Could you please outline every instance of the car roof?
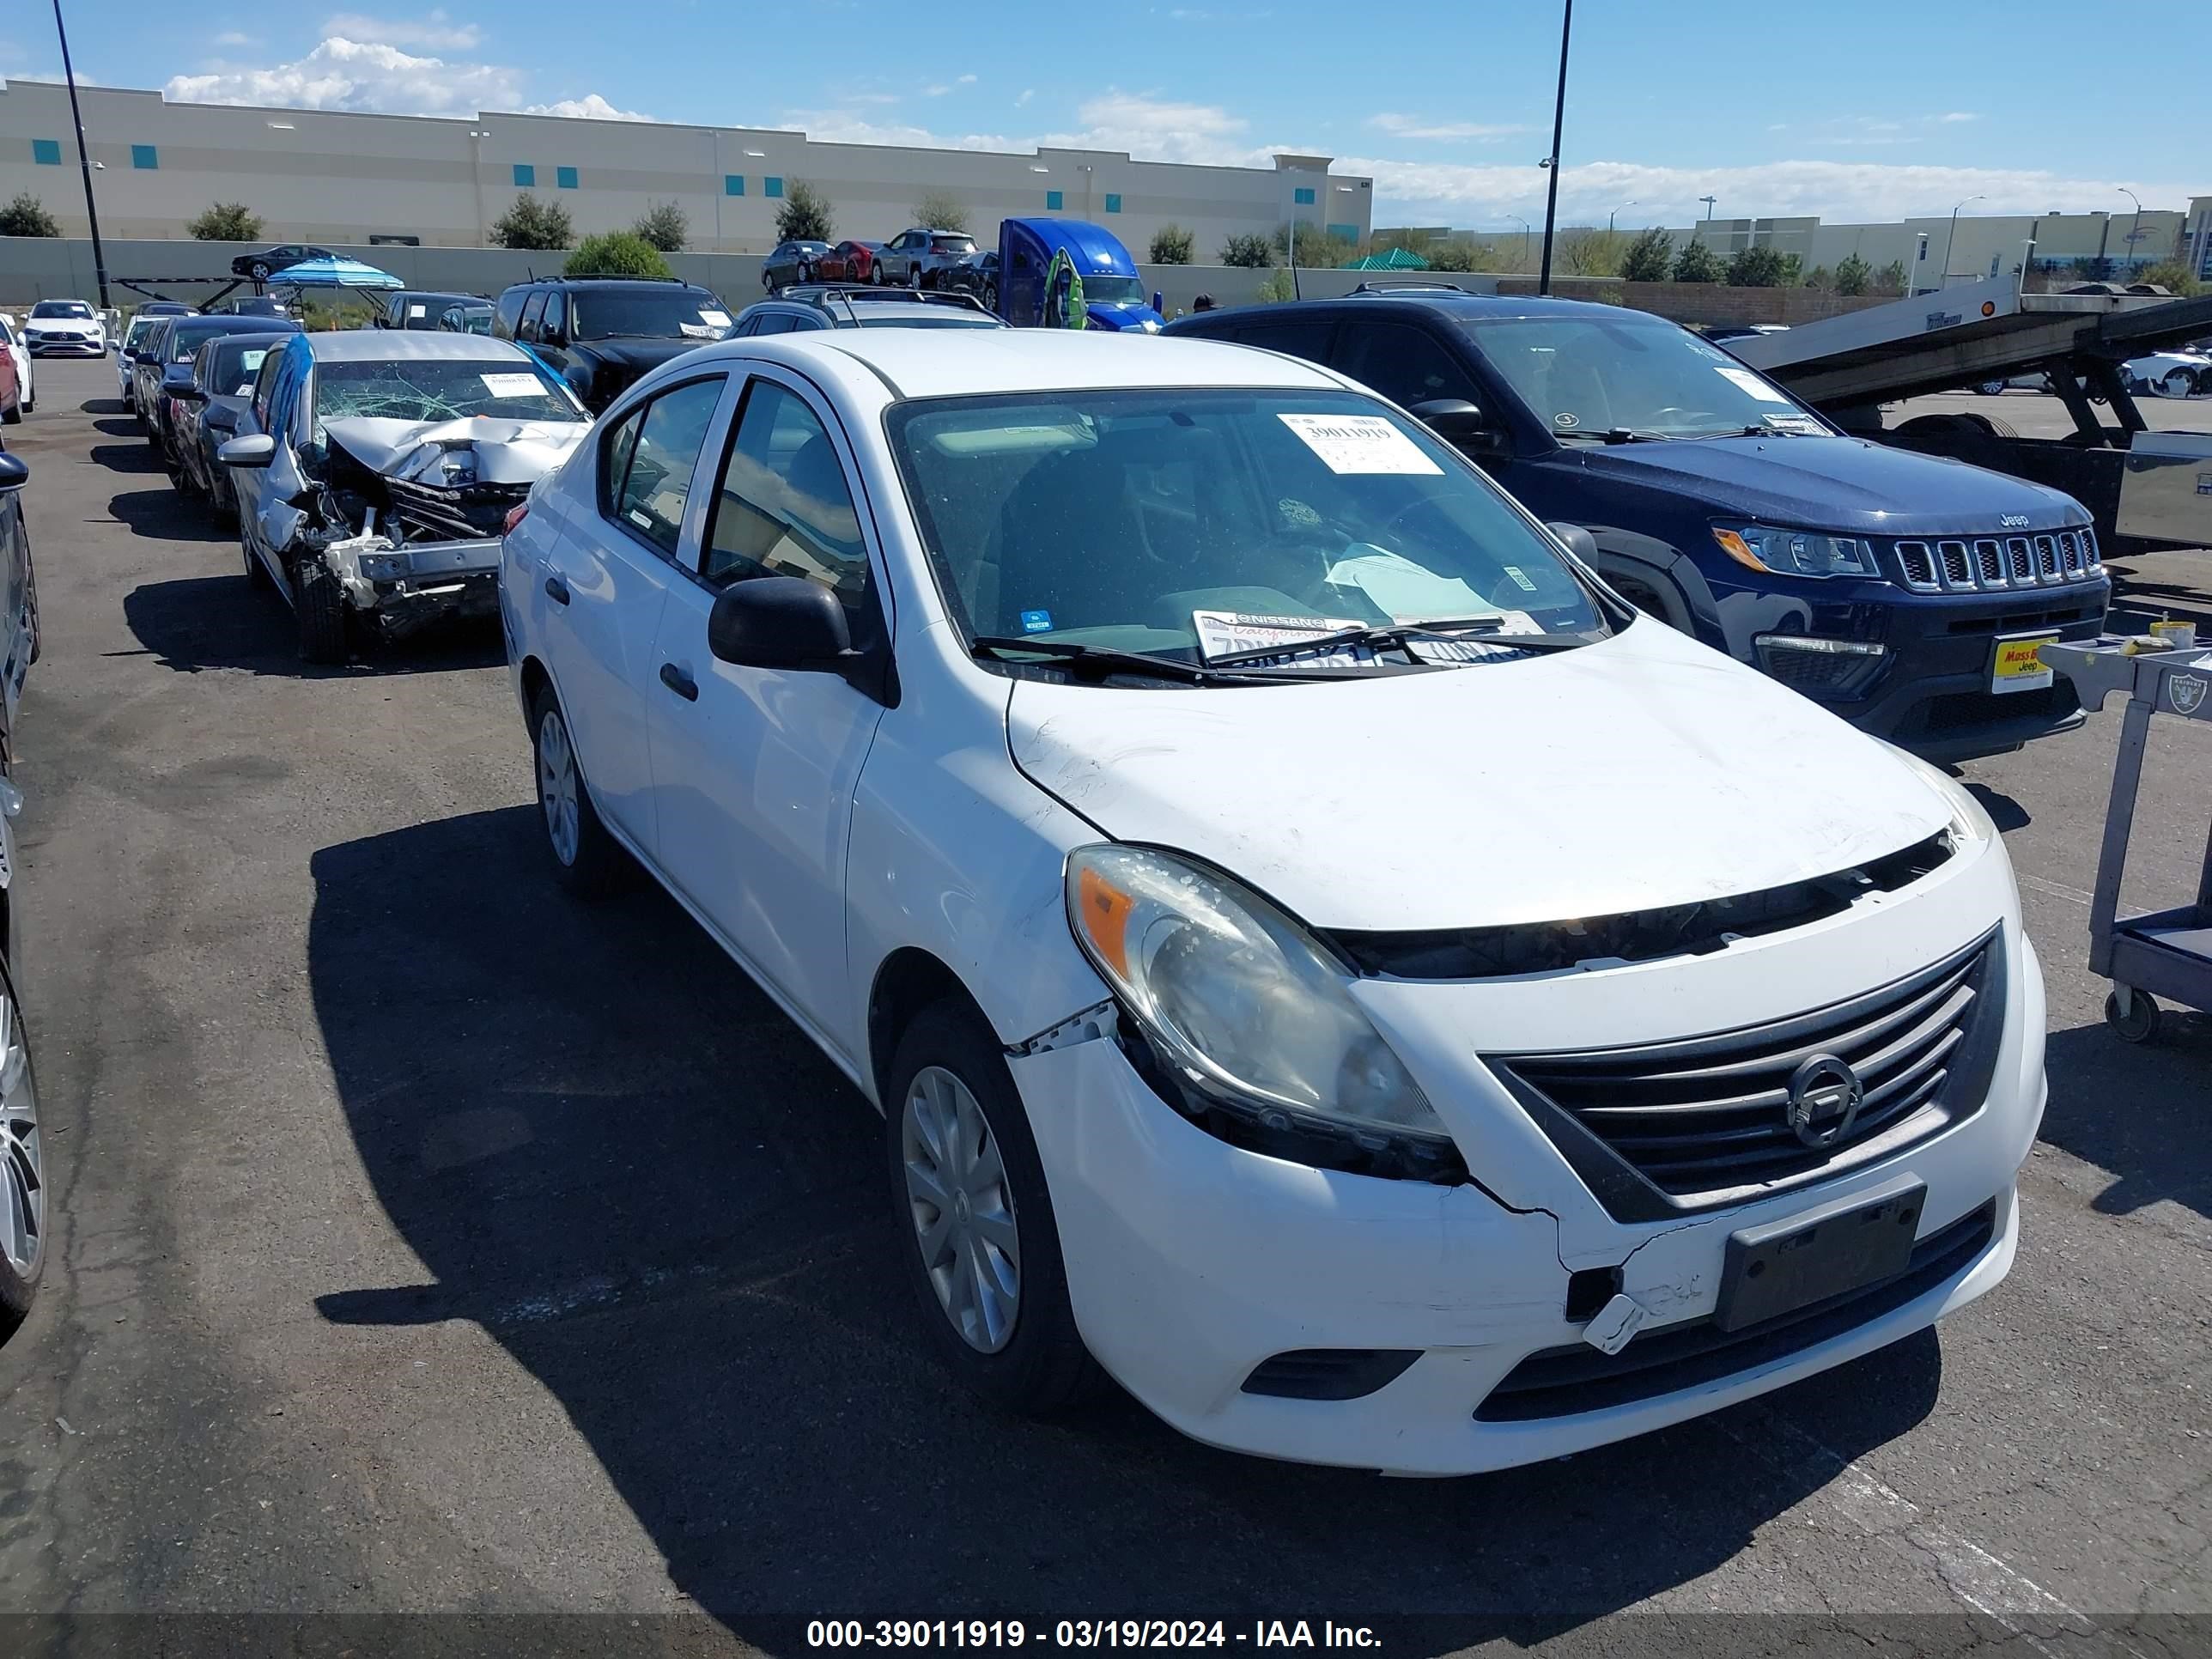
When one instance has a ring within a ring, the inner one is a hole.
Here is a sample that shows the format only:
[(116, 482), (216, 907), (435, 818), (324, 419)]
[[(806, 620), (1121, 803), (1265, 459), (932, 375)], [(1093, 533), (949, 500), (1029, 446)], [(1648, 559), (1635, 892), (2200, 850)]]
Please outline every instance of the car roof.
[(364, 329), (336, 331), (307, 335), (310, 351), (319, 362), (338, 362), (444, 360), (474, 362), (503, 361), (530, 364), (537, 360), (512, 342), (488, 336), (425, 331), (409, 331)]
[(1346, 383), (1324, 369), (1289, 356), (1209, 341), (1171, 340), (1135, 332), (1024, 329), (908, 329), (892, 328), (830, 330), (735, 340), (704, 348), (684, 360), (763, 358), (812, 365), (842, 379), (862, 364), (898, 398), (1075, 389), (1242, 387), (1317, 390), (1341, 388)]
[[(1334, 298), (1223, 308), (1190, 314), (1193, 319), (1251, 319), (1263, 313), (1286, 318), (1326, 307), (1333, 314), (1372, 306), (1416, 307), (1462, 318), (1508, 319), (1551, 316), (1620, 319), (1625, 308), (1593, 302), (1528, 295), (1481, 295), (1431, 287), (1389, 287)], [(1178, 319), (1170, 327), (1180, 327), (1191, 319)]]
[(646, 292), (690, 291), (709, 292), (702, 287), (680, 279), (604, 276), (550, 276), (533, 279), (514, 287), (534, 287), (550, 286), (577, 287), (588, 286), (603, 289), (626, 289)]
[(229, 333), (266, 332), (288, 334), (302, 331), (299, 324), (292, 319), (257, 314), (223, 313), (171, 319), (175, 332), (188, 335), (193, 333), (210, 336)]

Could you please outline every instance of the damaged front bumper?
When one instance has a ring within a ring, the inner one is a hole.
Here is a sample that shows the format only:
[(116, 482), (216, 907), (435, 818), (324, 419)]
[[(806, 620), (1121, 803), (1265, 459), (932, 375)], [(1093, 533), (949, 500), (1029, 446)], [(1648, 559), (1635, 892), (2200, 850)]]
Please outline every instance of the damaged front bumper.
[(380, 534), (333, 541), (321, 550), (320, 557), (338, 581), (349, 603), (362, 617), (388, 636), (397, 637), (441, 619), (489, 619), (497, 614), (501, 542), (495, 538), (399, 545)]

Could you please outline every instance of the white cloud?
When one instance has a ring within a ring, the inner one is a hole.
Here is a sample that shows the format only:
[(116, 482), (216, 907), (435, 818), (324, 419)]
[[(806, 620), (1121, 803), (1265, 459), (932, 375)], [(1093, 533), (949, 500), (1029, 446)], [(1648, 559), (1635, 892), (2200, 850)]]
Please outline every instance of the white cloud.
[(1440, 141), (1491, 141), (1533, 130), (1525, 125), (1433, 122), (1401, 113), (1386, 112), (1370, 117), (1367, 125), (1392, 136), (1407, 139)]
[(484, 109), (613, 120), (645, 121), (653, 118), (617, 107), (598, 93), (546, 104), (525, 104), (525, 76), (512, 67), (410, 54), (391, 44), (333, 35), (293, 63), (264, 67), (225, 64), (209, 73), (173, 76), (164, 85), (164, 95), (172, 101), (262, 105), (353, 112), (469, 116)]
[(654, 121), (656, 117), (617, 108), (600, 94), (592, 92), (580, 99), (562, 100), (550, 104), (526, 106), (521, 113), (579, 118), (647, 123)]
[(1981, 118), (1977, 112), (1951, 112), (1943, 114), (1937, 118), (1940, 124), (1955, 124), (1971, 122)]
[(951, 91), (951, 86), (945, 83), (939, 83), (926, 87), (923, 91), (925, 96), (933, 98), (945, 96)]
[[(401, 46), (449, 50), (471, 50), (482, 43), (482, 31), (475, 24), (457, 22), (441, 9), (416, 18), (356, 13), (342, 13), (331, 16), (324, 24), (325, 36)], [(225, 43), (242, 44), (242, 38)]]
[(522, 76), (514, 69), (410, 55), (392, 46), (332, 36), (293, 63), (263, 68), (229, 65), (207, 74), (173, 76), (164, 86), (164, 95), (173, 101), (276, 105), (308, 108), (422, 114), (472, 113), (483, 107), (514, 107), (521, 101)]
[(1027, 106), (1035, 96), (1035, 88), (1024, 88), (1015, 100), (1015, 105), (1017, 108)]
[(971, 85), (975, 83), (978, 77), (975, 73), (966, 73), (957, 77), (956, 85)]
[(254, 44), (254, 38), (238, 31), (227, 31), (214, 36), (214, 44), (222, 46), (241, 46)]

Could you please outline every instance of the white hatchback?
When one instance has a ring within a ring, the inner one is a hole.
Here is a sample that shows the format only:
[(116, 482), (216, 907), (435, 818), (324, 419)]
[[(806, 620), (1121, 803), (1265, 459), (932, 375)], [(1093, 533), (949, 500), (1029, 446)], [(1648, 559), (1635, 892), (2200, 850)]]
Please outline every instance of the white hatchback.
[(732, 340), (677, 359), (632, 387), (512, 522), (502, 554), (502, 613), (557, 878), (591, 893), (641, 863), (885, 1113), (884, 1167), (905, 1273), (945, 1362), (991, 1397), (1032, 1411), (1077, 1398), (1105, 1371), (1176, 1427), (1211, 1443), (1282, 1457), (1413, 1473), (1468, 1472), (1552, 1457), (1711, 1411), (1897, 1340), (1990, 1290), (2014, 1256), (2015, 1182), (2044, 1106), (2044, 994), (2004, 848), (1964, 787), (1613, 597), (1553, 536), (1417, 421), (1319, 367), (1218, 343), (1084, 334), (879, 331)]

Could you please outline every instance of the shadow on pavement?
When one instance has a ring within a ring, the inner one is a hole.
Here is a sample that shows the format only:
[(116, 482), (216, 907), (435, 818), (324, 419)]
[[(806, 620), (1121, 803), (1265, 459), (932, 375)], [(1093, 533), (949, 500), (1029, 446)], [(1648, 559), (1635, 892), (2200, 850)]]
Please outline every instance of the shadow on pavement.
[(391, 646), (376, 646), (345, 665), (315, 665), (300, 661), (292, 614), (279, 594), (252, 586), (243, 571), (242, 555), (235, 574), (185, 578), (143, 584), (124, 596), (125, 620), (135, 638), (164, 666), (185, 674), (221, 668), (296, 678), (442, 672), (500, 665), (505, 659), (496, 623), (456, 623)]
[(167, 483), (159, 487), (133, 489), (115, 494), (109, 501), (110, 515), (137, 535), (171, 542), (215, 544), (238, 541), (235, 531), (216, 526), (201, 499), (185, 496)]
[(1330, 1609), (1439, 1615), (1420, 1645), (1437, 1651), (1501, 1636), (1534, 1642), (1708, 1574), (1834, 1473), (1826, 1461), (1785, 1455), (1764, 1413), (1808, 1424), (1844, 1459), (1904, 1433), (1933, 1407), (1942, 1367), (1929, 1332), (1771, 1401), (1574, 1459), (1465, 1481), (1404, 1481), (1240, 1458), (1186, 1442), (1122, 1397), (1060, 1425), (1007, 1419), (980, 1405), (927, 1358), (892, 1253), (876, 1112), (674, 903), (651, 886), (592, 908), (556, 894), (532, 806), (430, 822), (318, 852), (308, 952), (312, 995), (349, 1129), (383, 1206), (434, 1282), (359, 1289), (319, 1299), (325, 1317), (352, 1325), (477, 1321), (550, 1392), (665, 1559), (673, 1584), (742, 1638), (787, 1648), (772, 1614), (975, 1612), (1312, 1617)]
[[(128, 402), (119, 395), (113, 398), (85, 399), (77, 405), (81, 413), (95, 416), (128, 416), (131, 406)], [(98, 429), (105, 432), (112, 430), (110, 427), (95, 423)]]
[(2093, 1208), (2106, 1214), (2126, 1214), (2167, 1199), (2212, 1217), (2212, 1140), (2207, 1139), (2208, 1079), (2212, 1079), (2212, 1022), (2166, 1004), (2159, 1041), (2137, 1047), (2124, 1042), (2100, 1022), (2050, 1035), (2045, 1053), (2051, 1097), (2039, 1138), (2111, 1174), (2115, 1180), (2094, 1200)]
[(1978, 781), (1964, 780), (1966, 787), (1989, 815), (1996, 829), (2001, 833), (2022, 828), (2033, 822), (2033, 817), (2025, 806), (2014, 797)]

